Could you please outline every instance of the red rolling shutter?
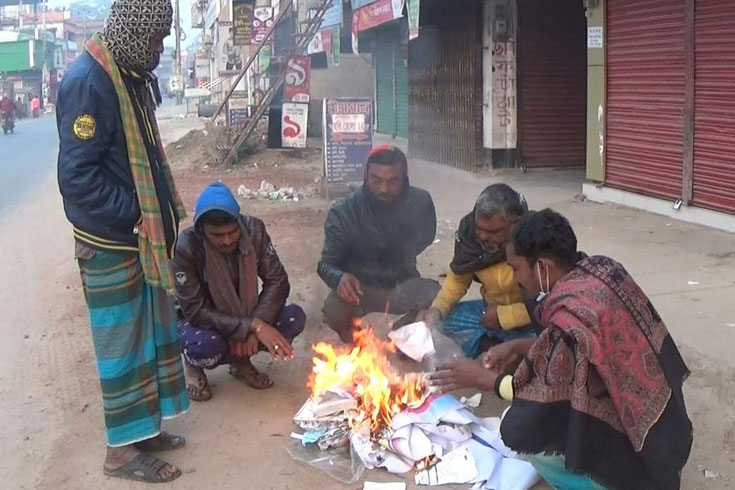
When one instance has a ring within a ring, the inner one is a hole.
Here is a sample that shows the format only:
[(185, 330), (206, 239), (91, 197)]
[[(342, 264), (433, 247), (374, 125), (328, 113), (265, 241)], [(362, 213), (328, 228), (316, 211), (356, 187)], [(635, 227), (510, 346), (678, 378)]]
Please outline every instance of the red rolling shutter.
[(729, 212), (735, 212), (735, 0), (698, 0), (695, 5), (695, 107), (693, 185), (693, 201), (696, 205)]
[(553, 166), (584, 166), (586, 159), (586, 99), (587, 95), (586, 32), (586, 20), (581, 0), (521, 0), (519, 4), (518, 77), (519, 129), (521, 158), (523, 164), (530, 167)]
[(683, 150), (685, 74), (684, 44), (685, 0), (607, 0), (607, 108), (605, 148), (606, 152), (606, 183), (613, 186), (658, 197), (677, 199), (681, 196)]

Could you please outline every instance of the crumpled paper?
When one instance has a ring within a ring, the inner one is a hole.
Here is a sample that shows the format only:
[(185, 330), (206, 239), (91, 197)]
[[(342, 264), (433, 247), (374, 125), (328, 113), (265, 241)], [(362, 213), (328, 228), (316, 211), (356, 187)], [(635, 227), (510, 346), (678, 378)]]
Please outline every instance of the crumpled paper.
[(394, 343), (398, 349), (415, 361), (420, 362), (427, 356), (435, 353), (435, 348), (431, 332), (425, 322), (421, 321), (406, 325), (398, 329), (392, 331), (387, 335)]

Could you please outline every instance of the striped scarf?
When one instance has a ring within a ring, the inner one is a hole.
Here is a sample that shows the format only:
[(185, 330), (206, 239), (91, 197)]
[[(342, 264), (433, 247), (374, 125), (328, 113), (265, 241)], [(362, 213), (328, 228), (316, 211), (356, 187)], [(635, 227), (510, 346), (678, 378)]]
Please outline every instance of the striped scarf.
[[(164, 226), (161, 217), (161, 211), (146, 149), (131, 100), (115, 60), (97, 33), (86, 44), (87, 51), (103, 68), (112, 80), (118, 100), (126, 141), (129, 161), (141, 211), (141, 223), (138, 228), (139, 254), (146, 282), (153, 287), (163, 288), (170, 295), (174, 295), (174, 280), (167, 249)], [(166, 160), (157, 125), (152, 121), (156, 143), (160, 157), (160, 164), (163, 171), (180, 220), (186, 216), (186, 212), (176, 191), (169, 167)]]

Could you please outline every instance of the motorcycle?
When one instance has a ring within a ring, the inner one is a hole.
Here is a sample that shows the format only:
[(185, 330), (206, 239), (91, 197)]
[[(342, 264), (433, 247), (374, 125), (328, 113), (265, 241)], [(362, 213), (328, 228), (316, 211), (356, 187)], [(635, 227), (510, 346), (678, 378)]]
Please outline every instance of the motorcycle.
[(2, 113), (2, 127), (4, 134), (14, 133), (14, 115), (11, 113)]

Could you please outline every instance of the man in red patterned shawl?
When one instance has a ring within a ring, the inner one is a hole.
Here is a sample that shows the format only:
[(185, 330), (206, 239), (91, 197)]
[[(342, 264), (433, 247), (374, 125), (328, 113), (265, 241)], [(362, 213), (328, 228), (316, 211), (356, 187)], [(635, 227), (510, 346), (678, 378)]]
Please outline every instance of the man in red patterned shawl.
[(491, 348), (483, 359), (485, 369), (473, 367), (465, 360), (459, 360), (435, 373), (433, 382), (445, 391), (469, 385), (495, 391), (497, 395), (512, 402), (501, 423), (502, 438), (509, 447), (524, 455), (555, 489), (628, 490), (679, 490), (681, 470), (689, 457), (692, 441), (692, 426), (686, 411), (681, 387), (689, 372), (678, 350), (653, 305), (622, 265), (604, 256), (589, 257), (577, 251), (577, 239), (567, 219), (550, 209), (528, 214), (515, 228), (506, 255), (521, 288), (539, 302), (535, 312), (541, 329), (538, 338), (512, 341)]

